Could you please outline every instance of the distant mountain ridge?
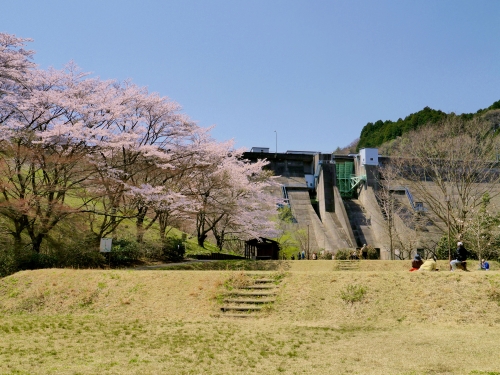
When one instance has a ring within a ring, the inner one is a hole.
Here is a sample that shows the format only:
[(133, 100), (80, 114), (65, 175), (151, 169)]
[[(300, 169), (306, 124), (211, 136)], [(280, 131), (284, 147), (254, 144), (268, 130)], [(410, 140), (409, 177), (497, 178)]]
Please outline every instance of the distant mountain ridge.
[[(396, 121), (387, 120), (385, 121), (379, 120), (374, 123), (370, 122), (365, 125), (362, 130), (360, 135), (359, 142), (356, 149), (378, 147), (386, 142), (390, 141), (412, 130), (415, 130), (427, 124), (435, 124), (440, 122), (449, 116), (457, 116), (453, 113), (447, 114), (440, 110), (435, 110), (429, 107), (426, 107), (420, 111), (409, 115), (403, 119), (400, 118)], [(475, 116), (481, 115), (490, 110), (500, 109), (500, 100), (495, 102), (489, 107), (484, 109), (480, 109), (475, 113), (465, 113), (458, 116), (464, 119), (471, 119)]]

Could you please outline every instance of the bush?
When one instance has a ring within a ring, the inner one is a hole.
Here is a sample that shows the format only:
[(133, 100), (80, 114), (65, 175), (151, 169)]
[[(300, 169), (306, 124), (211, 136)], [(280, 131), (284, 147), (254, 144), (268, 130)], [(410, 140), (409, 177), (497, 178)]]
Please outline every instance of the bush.
[(295, 220), (291, 209), (290, 206), (286, 205), (285, 205), (278, 208), (278, 216), (280, 220), (286, 223), (291, 223), (295, 222)]
[(32, 251), (29, 255), (21, 260), (19, 267), (21, 269), (28, 269), (30, 270), (48, 268), (52, 268), (57, 266), (57, 257), (52, 254), (38, 253)]
[(0, 278), (7, 276), (14, 273), (18, 271), (18, 259), (16, 259), (15, 253), (12, 247), (5, 247), (0, 253)]
[(377, 251), (373, 246), (369, 245), (366, 247), (366, 251), (367, 255), (366, 254), (366, 259), (375, 260), (379, 259), (379, 255)]
[(74, 238), (66, 238), (57, 241), (49, 237), (47, 239), (39, 253), (34, 252), (29, 244), (15, 251), (12, 244), (1, 250), (1, 242), (0, 244), (0, 277), (6, 276), (21, 270), (28, 270), (58, 267), (59, 268), (67, 267), (80, 268), (100, 268), (106, 264), (121, 265), (129, 264), (138, 260), (141, 254), (139, 246), (135, 241), (127, 239), (114, 240), (112, 251), (109, 255), (109, 258), (99, 251), (99, 242), (95, 235), (90, 233), (86, 234), (84, 233)]
[(56, 264), (53, 266), (60, 267), (89, 268), (98, 268), (105, 264), (106, 260), (102, 253), (99, 252), (99, 243), (97, 238), (92, 234), (83, 235), (78, 240), (68, 241), (64, 243), (52, 244), (50, 253), (56, 258)]
[(76, 240), (68, 240), (57, 242), (49, 238), (39, 253), (35, 253), (29, 246), (24, 248), (18, 255), (18, 269), (37, 269), (57, 267), (61, 268), (65, 267), (82, 268), (99, 268), (106, 262), (105, 258), (99, 251), (99, 245), (95, 236), (91, 235), (84, 235)]
[(141, 257), (142, 257), (149, 260), (159, 260), (163, 258), (163, 246), (161, 242), (157, 241), (146, 241), (140, 245), (141, 249)]
[(185, 251), (185, 246), (182, 239), (174, 237), (168, 237), (163, 241), (163, 245), (162, 250), (164, 258), (169, 261), (180, 261), (184, 259)]
[(338, 249), (335, 255), (335, 260), (346, 260), (350, 259), (350, 256), (354, 250), (355, 249), (351, 249), (346, 248), (342, 249)]
[(70, 266), (76, 268), (97, 268), (101, 267), (105, 264), (106, 260), (104, 255), (95, 247), (87, 247), (85, 241), (69, 249), (68, 257), (66, 266)]
[(321, 249), (318, 255), (318, 259), (327, 260), (331, 260), (332, 258), (332, 254), (331, 252), (325, 251)]
[(349, 284), (351, 285), (347, 285), (347, 286), (344, 290), (340, 291), (340, 297), (344, 302), (352, 304), (355, 302), (357, 302), (361, 301), (364, 297), (366, 293), (366, 289), (364, 286), (360, 285), (355, 285)]
[(140, 258), (140, 251), (139, 244), (135, 241), (128, 239), (122, 238), (124, 239), (113, 240), (113, 244), (111, 252), (109, 254), (110, 258), (110, 262), (114, 265), (124, 265), (132, 263), (136, 261)]

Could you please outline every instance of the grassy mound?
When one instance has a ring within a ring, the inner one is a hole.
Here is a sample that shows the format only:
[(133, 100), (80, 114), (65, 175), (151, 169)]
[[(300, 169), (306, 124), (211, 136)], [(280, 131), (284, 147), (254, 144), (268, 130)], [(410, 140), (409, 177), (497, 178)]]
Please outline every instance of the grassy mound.
[[(181, 374), (354, 374), (499, 374), (500, 360), (495, 354), (500, 327), (500, 271), (408, 273), (408, 262), (360, 262), (358, 271), (339, 271), (334, 261), (296, 261), (287, 263), (290, 268), (270, 271), (191, 270), (119, 271), (62, 270), (56, 269), (20, 272), (0, 280), (0, 373), (5, 374), (95, 374), (154, 374), (158, 373)], [(278, 299), (273, 308), (257, 319), (233, 320), (220, 316), (219, 298), (228, 280), (243, 272), (255, 272), (271, 275), (284, 272)], [(460, 364), (453, 360), (458, 349), (461, 353)]]
[[(217, 297), (223, 290), (222, 286), (232, 273), (251, 271), (266, 273), (286, 272), (275, 311), (263, 319), (286, 321), (308, 321), (336, 325), (349, 324), (354, 321), (358, 324), (406, 324), (432, 322), (443, 324), (500, 324), (500, 273), (493, 271), (410, 273), (406, 261), (360, 261), (358, 271), (339, 271), (335, 261), (256, 262), (224, 261), (193, 263), (174, 267), (211, 268), (215, 270), (164, 270), (144, 271), (122, 270), (86, 270), (52, 269), (33, 271), (24, 271), (0, 280), (0, 312), (6, 314), (17, 313), (46, 314), (102, 314), (119, 319), (130, 317), (154, 319), (214, 319), (218, 312)], [(362, 291), (362, 296), (356, 300), (355, 291)]]

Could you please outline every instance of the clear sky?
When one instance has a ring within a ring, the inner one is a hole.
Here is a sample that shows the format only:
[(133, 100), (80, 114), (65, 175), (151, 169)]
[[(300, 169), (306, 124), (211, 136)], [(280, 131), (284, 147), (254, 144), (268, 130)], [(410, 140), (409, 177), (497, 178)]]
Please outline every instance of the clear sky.
[(220, 141), (234, 138), (238, 147), (270, 147), (274, 152), (277, 134), (278, 152), (289, 150), (305, 150), (331, 152), (338, 146), (343, 147), (355, 140), (366, 123), (380, 120), (396, 120), (427, 106), (447, 112), (474, 112), (500, 99), (500, 0), (150, 0), (0, 0), (0, 31), (34, 39), (29, 47), (36, 51), (35, 60), (43, 69), (49, 66), (60, 68), (73, 59), (81, 68), (105, 79), (131, 80), (181, 104), (185, 113), (203, 127), (216, 125), (212, 135)]

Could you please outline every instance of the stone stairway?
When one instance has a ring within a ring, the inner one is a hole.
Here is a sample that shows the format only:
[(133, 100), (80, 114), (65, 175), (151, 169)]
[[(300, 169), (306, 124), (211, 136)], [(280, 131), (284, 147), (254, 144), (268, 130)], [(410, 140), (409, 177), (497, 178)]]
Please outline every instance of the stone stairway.
[(238, 318), (258, 317), (264, 310), (269, 310), (275, 302), (280, 286), (281, 280), (278, 280), (260, 275), (251, 275), (252, 281), (247, 285), (232, 289), (223, 295), (223, 304), (220, 308), (223, 317)]

